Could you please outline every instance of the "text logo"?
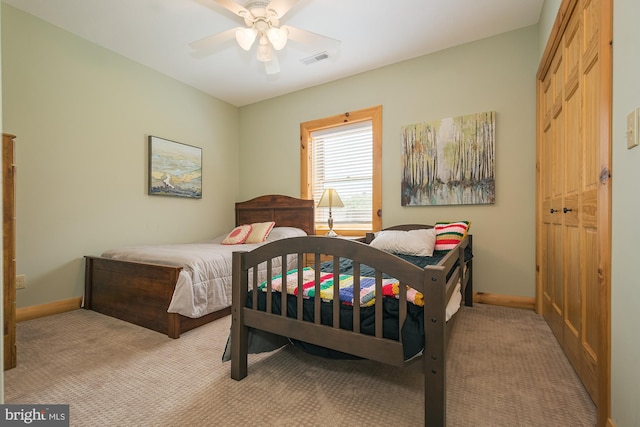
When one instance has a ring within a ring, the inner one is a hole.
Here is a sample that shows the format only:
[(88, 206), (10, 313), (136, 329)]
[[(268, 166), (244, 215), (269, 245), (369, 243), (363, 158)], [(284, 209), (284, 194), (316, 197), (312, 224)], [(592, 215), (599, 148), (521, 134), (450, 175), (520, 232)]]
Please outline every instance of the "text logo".
[(51, 405), (33, 405), (11, 404), (0, 405), (0, 426), (27, 426), (50, 427), (69, 427), (69, 405), (63, 405), (59, 404)]

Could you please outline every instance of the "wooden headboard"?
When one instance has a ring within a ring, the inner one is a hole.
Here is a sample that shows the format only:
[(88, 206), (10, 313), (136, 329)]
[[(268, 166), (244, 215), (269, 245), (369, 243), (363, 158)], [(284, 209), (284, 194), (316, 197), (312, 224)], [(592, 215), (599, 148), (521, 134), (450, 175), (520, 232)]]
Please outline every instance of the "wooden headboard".
[(237, 202), (235, 205), (236, 219), (236, 226), (258, 222), (275, 221), (275, 226), (286, 227), (296, 227), (304, 230), (310, 235), (315, 234), (314, 217), (314, 201), (301, 199), (282, 195), (265, 195), (243, 202)]

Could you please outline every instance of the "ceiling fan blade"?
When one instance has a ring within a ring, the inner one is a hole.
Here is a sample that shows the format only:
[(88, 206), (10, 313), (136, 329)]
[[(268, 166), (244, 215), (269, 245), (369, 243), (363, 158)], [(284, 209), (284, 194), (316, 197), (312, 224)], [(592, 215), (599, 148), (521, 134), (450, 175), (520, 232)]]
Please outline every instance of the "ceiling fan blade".
[(299, 1), (297, 0), (272, 0), (265, 9), (275, 12), (276, 16), (280, 19)]
[(330, 37), (315, 33), (295, 27), (285, 25), (281, 27), (288, 32), (288, 39), (305, 45), (309, 45), (315, 48), (321, 48), (334, 55), (339, 49), (341, 45), (341, 41)]
[(264, 62), (265, 66), (265, 70), (267, 75), (271, 75), (278, 74), (280, 71), (280, 67), (279, 62), (277, 56), (274, 55), (272, 60), (270, 61)]
[(214, 0), (214, 2), (235, 14), (243, 18), (248, 17), (246, 16), (251, 16), (251, 13), (244, 7), (240, 5), (232, 0)]
[(236, 27), (223, 32), (208, 36), (190, 43), (188, 44), (194, 51), (192, 56), (199, 58), (203, 58), (214, 53), (222, 47), (222, 45), (231, 40), (235, 40), (235, 34), (238, 29), (243, 27)]

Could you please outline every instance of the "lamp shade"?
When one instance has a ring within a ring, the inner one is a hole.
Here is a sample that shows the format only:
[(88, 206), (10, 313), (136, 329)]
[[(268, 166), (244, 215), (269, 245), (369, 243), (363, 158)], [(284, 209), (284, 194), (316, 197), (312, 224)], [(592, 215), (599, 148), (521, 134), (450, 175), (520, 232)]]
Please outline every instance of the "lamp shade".
[(278, 50), (278, 51), (284, 48), (287, 42), (287, 36), (288, 34), (286, 30), (282, 28), (271, 27), (267, 31), (267, 36), (274, 49)]
[(235, 33), (236, 39), (241, 48), (247, 51), (251, 48), (257, 36), (257, 31), (253, 28), (239, 28)]
[(320, 207), (344, 207), (344, 205), (338, 194), (336, 190), (332, 188), (325, 189), (319, 202), (317, 206)]

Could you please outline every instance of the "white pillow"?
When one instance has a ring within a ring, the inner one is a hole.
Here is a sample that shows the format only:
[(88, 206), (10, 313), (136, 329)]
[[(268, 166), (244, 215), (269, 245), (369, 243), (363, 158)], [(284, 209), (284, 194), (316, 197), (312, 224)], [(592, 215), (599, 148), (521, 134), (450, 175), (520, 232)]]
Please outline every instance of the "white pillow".
[(421, 229), (405, 231), (399, 230), (385, 230), (378, 232), (370, 244), (370, 246), (387, 252), (409, 255), (424, 256), (432, 256), (434, 250), (436, 238), (435, 229)]
[(308, 234), (301, 229), (292, 227), (274, 227), (271, 232), (268, 236), (266, 240), (268, 242), (281, 239), (293, 237), (304, 236)]

